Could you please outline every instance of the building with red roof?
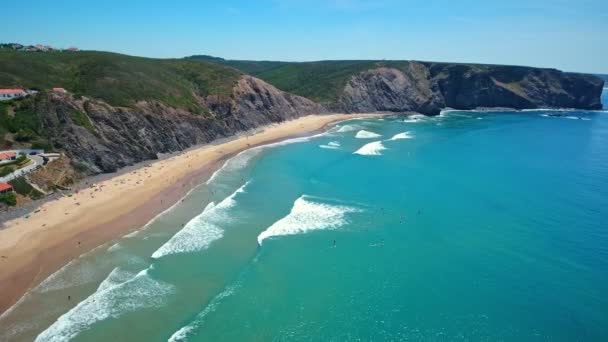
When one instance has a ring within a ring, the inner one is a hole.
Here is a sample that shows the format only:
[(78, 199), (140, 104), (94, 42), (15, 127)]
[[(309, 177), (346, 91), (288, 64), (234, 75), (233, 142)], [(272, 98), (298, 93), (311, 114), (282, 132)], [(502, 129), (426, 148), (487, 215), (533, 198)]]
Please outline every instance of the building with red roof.
[(11, 192), (13, 191), (13, 187), (9, 184), (2, 182), (0, 182), (0, 194), (3, 193)]
[(8, 152), (0, 152), (0, 161), (11, 160), (17, 159), (16, 158), (16, 153), (14, 152), (10, 152), (10, 151)]
[(19, 89), (15, 88), (17, 89), (0, 89), (0, 101), (5, 100), (9, 100), (15, 98), (22, 97), (27, 95), (27, 92), (23, 89)]

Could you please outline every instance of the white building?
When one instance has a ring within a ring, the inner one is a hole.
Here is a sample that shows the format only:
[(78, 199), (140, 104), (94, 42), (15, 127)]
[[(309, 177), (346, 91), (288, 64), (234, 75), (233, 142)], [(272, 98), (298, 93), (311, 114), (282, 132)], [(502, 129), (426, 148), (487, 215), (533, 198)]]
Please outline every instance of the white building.
[(22, 89), (0, 89), (0, 101), (4, 100), (8, 100), (16, 98), (23, 97), (27, 95), (26, 91)]

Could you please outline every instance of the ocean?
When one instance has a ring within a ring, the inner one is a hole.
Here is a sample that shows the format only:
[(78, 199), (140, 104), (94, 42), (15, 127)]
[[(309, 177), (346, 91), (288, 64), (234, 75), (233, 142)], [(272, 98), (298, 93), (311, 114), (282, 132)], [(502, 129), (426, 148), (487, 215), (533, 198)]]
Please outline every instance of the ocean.
[(445, 111), (439, 117), (402, 116), (344, 121), (325, 133), (254, 148), (233, 157), (214, 176), (140, 230), (82, 255), (26, 294), (18, 304), (0, 318), (0, 340), (75, 341), (601, 341), (608, 341), (608, 113), (600, 111), (537, 110), (520, 112)]

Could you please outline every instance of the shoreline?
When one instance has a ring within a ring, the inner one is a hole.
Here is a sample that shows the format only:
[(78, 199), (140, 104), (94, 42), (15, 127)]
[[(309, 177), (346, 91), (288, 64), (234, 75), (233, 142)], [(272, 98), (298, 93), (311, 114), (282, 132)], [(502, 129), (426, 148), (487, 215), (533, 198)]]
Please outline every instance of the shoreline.
[(101, 245), (139, 229), (163, 212), (171, 208), (192, 189), (205, 181), (229, 159), (245, 150), (295, 137), (306, 136), (324, 131), (338, 122), (355, 118), (384, 116), (375, 112), (374, 114), (342, 114), (310, 115), (287, 121), (272, 124), (203, 145), (192, 147), (169, 157), (144, 163), (117, 173), (88, 187), (81, 188), (70, 197), (64, 196), (40, 203), (37, 209), (33, 210), (29, 218), (20, 217), (4, 222), (0, 231), (0, 294), (0, 316), (6, 312), (30, 289), (36, 286), (50, 275), (75, 258)]

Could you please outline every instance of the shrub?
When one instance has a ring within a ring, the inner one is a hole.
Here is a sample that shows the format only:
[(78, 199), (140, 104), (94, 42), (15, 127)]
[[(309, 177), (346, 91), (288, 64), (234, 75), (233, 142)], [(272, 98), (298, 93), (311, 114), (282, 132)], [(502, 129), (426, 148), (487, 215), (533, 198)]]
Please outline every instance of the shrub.
[(15, 206), (16, 204), (16, 196), (14, 192), (6, 192), (8, 193), (4, 193), (0, 194), (0, 202), (2, 202), (10, 206)]
[(16, 162), (17, 164), (21, 164), (25, 162), (27, 160), (27, 156), (25, 155), (19, 155), (19, 157), (17, 157)]
[(53, 147), (51, 143), (47, 140), (41, 138), (34, 141), (31, 146), (31, 149), (41, 149), (45, 151), (45, 152), (49, 152), (53, 151)]
[(2, 177), (6, 176), (14, 171), (14, 168), (11, 166), (6, 166), (0, 169), (0, 177)]
[(84, 113), (80, 111), (72, 111), (70, 114), (70, 118), (72, 119), (73, 123), (77, 125), (85, 128), (90, 132), (93, 134), (97, 133), (94, 126), (93, 125), (88, 116)]
[(27, 196), (33, 199), (37, 199), (43, 197), (43, 194), (35, 189), (26, 181), (24, 177), (20, 177), (8, 182), (13, 187), (14, 191), (24, 196)]

